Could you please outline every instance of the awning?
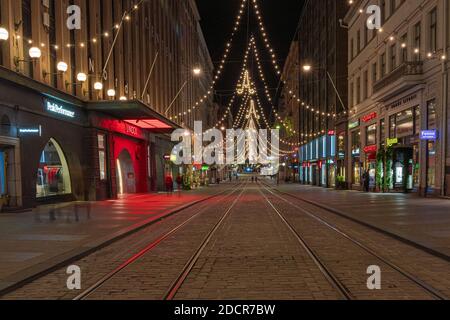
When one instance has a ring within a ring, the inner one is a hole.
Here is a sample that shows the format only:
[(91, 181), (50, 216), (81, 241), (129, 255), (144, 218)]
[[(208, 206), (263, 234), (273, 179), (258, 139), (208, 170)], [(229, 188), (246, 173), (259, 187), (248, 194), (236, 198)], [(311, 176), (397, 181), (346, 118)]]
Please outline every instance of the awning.
[(87, 105), (87, 109), (91, 111), (95, 111), (107, 114), (121, 120), (139, 127), (142, 129), (160, 133), (167, 133), (182, 127), (164, 116), (156, 111), (146, 104), (138, 100), (131, 100), (129, 101), (109, 101), (89, 102)]

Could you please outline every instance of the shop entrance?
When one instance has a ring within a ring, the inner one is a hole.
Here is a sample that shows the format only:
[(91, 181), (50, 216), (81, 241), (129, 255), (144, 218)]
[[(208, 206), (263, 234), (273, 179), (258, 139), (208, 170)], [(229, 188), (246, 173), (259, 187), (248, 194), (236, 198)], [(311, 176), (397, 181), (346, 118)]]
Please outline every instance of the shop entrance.
[(64, 195), (71, 194), (71, 182), (70, 173), (66, 159), (60, 146), (54, 139), (50, 139), (41, 154), (39, 166), (37, 174), (36, 193), (36, 198), (43, 198)]
[(132, 158), (129, 152), (125, 148), (120, 154), (116, 161), (116, 168), (117, 186), (118, 190), (117, 191), (119, 195), (136, 193), (136, 180), (134, 167), (133, 163)]
[(394, 149), (393, 160), (393, 183), (394, 189), (399, 190), (406, 191), (414, 189), (414, 162), (413, 160), (414, 148), (407, 147), (403, 147)]

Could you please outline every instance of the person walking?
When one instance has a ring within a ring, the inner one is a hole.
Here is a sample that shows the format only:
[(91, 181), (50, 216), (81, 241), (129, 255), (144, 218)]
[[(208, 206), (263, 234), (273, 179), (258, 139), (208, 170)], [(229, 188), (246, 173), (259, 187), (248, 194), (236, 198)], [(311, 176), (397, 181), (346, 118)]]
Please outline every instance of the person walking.
[(364, 190), (365, 192), (369, 192), (370, 190), (370, 176), (369, 171), (366, 170), (364, 174), (363, 180), (364, 186)]
[(173, 192), (174, 187), (173, 186), (173, 179), (171, 175), (169, 175), (171, 174), (167, 175), (165, 181), (166, 187), (166, 191), (170, 194), (174, 193)]

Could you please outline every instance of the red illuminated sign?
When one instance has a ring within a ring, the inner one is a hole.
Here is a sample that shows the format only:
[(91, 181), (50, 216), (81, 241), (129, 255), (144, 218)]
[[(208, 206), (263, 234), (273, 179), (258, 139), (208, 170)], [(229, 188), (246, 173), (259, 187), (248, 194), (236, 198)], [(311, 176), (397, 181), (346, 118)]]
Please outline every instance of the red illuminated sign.
[(329, 130), (328, 132), (328, 136), (334, 136), (335, 135), (335, 131), (333, 130)]
[(377, 151), (377, 146), (375, 145), (371, 145), (373, 146), (368, 146), (364, 148), (364, 152), (367, 153), (376, 153)]
[(373, 112), (369, 114), (363, 117), (362, 116), (362, 121), (365, 122), (365, 123), (370, 121), (376, 118), (377, 117), (377, 113), (375, 112)]

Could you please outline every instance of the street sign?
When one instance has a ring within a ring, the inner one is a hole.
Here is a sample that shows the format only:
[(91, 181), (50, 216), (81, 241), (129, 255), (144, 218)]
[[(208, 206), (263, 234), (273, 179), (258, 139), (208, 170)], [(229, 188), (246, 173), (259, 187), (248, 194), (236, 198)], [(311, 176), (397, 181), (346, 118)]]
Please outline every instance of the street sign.
[(387, 147), (392, 147), (394, 145), (398, 144), (398, 138), (394, 138), (390, 139), (387, 139), (386, 142)]

